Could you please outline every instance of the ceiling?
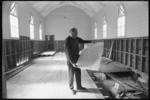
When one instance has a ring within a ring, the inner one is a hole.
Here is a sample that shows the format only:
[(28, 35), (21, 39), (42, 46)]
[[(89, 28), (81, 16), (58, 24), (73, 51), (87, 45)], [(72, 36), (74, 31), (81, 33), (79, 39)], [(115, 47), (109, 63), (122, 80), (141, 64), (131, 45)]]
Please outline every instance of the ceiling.
[[(28, 1), (29, 4), (34, 8), (44, 17), (45, 17), (51, 13), (54, 9), (67, 5), (69, 5), (79, 8), (89, 15), (91, 17), (92, 17), (101, 9), (105, 6), (106, 6), (106, 4), (111, 4), (112, 2), (110, 3), (110, 1)], [(115, 4), (119, 2), (112, 1), (114, 2), (112, 3), (116, 3)]]

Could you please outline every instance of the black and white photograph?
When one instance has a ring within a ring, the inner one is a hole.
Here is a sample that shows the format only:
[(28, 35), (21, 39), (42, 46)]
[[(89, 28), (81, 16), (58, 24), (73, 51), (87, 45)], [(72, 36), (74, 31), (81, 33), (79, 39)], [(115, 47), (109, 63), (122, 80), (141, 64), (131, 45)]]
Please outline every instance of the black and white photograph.
[(2, 7), (2, 48), (2, 98), (5, 99), (149, 99), (149, 2), (144, 0), (136, 1), (87, 1), (82, 1), (1, 1)]

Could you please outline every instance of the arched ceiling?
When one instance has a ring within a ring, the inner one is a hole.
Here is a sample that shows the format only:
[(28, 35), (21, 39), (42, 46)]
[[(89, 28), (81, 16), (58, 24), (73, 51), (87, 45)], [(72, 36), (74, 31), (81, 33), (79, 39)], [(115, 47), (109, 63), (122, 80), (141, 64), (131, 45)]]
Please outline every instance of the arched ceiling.
[(91, 17), (92, 17), (101, 9), (110, 1), (28, 1), (29, 4), (34, 8), (44, 17), (45, 17), (53, 11), (54, 9), (67, 5), (75, 6), (75, 7), (79, 8), (89, 15)]
[[(119, 4), (120, 3), (131, 3), (129, 4), (136, 3), (140, 3), (145, 1), (25, 1), (23, 2), (28, 3), (35, 9), (44, 17), (45, 17), (50, 14), (53, 10), (66, 5), (69, 5), (79, 8), (89, 15), (91, 17), (92, 17), (104, 7), (109, 5), (110, 6), (114, 6)], [(146, 3), (148, 6), (147, 2)]]

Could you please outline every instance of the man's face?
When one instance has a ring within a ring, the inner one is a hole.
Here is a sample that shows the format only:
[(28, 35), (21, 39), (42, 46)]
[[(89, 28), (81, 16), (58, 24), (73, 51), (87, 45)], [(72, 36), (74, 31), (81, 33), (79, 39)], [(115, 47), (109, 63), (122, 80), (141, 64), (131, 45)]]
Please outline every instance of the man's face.
[(78, 34), (77, 29), (76, 31), (72, 31), (71, 34), (72, 37), (75, 38), (76, 38)]

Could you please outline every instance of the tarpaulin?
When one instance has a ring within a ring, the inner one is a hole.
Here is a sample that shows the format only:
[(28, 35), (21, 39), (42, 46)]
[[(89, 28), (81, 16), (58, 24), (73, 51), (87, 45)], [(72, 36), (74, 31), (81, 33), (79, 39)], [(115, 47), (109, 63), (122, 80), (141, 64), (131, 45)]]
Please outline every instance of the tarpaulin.
[(101, 58), (103, 51), (103, 43), (97, 43), (95, 44), (91, 43), (87, 43), (86, 42), (85, 47), (80, 53), (80, 56), (77, 62), (77, 67), (84, 69), (87, 69), (97, 71), (99, 70)]

